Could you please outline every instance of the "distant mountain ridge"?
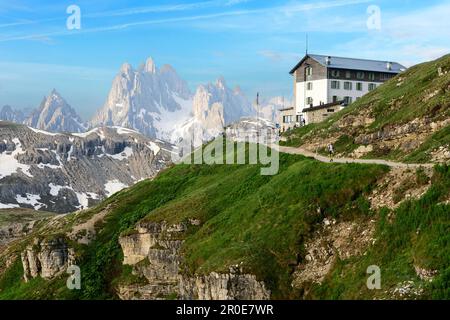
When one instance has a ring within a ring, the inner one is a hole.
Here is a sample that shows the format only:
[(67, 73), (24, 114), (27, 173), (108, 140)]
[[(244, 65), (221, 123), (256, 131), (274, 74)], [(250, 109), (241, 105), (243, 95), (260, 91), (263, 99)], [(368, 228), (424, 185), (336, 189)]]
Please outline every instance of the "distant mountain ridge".
[(35, 128), (52, 132), (72, 132), (79, 133), (87, 131), (87, 126), (83, 122), (80, 117), (76, 112), (54, 88), (49, 96), (45, 97), (41, 103), (40, 107), (33, 112), (24, 123), (34, 128)]
[(8, 121), (18, 123), (22, 123), (26, 118), (25, 114), (22, 111), (13, 109), (10, 105), (4, 105), (0, 111), (0, 120)]
[(28, 114), (19, 110), (14, 110), (10, 105), (5, 105), (0, 111), (0, 120), (13, 122), (20, 124), (24, 124), (33, 128), (50, 132), (70, 132), (79, 133), (87, 131), (88, 127), (77, 113), (54, 88), (47, 97), (44, 97), (39, 107), (35, 109)]
[(279, 97), (262, 99), (258, 108), (249, 100), (238, 86), (233, 89), (228, 87), (224, 78), (220, 76), (215, 82), (199, 85), (194, 93), (191, 92), (186, 81), (181, 78), (173, 67), (168, 64), (158, 67), (150, 56), (139, 68), (134, 68), (128, 63), (124, 63), (113, 80), (109, 94), (104, 104), (88, 122), (84, 122), (76, 112), (55, 89), (41, 102), (40, 106), (28, 115), (14, 109), (9, 106), (4, 106), (0, 113), (0, 120), (22, 123), (34, 128), (51, 132), (71, 132), (80, 133), (96, 127), (109, 126), (118, 126), (133, 129), (151, 138), (155, 138), (171, 142), (175, 142), (192, 137), (195, 131), (196, 138), (200, 141), (207, 140), (221, 133), (226, 126), (237, 121), (242, 118), (255, 117), (258, 109), (259, 117), (273, 122), (277, 121), (278, 109), (285, 106), (283, 98)]
[(61, 213), (85, 209), (116, 192), (141, 180), (153, 177), (171, 162), (171, 146), (161, 141), (152, 140), (132, 130), (119, 127), (107, 127), (97, 128), (85, 133), (52, 133), (9, 122), (0, 121), (0, 209), (22, 207)]
[(90, 121), (90, 126), (95, 127), (103, 125), (116, 125), (135, 129), (147, 136), (167, 140), (170, 134), (171, 126), (166, 123), (170, 121), (173, 126), (190, 116), (192, 96), (186, 82), (180, 78), (174, 69), (167, 64), (158, 69), (152, 58), (148, 58), (145, 64), (136, 69), (127, 63), (123, 64), (113, 81), (108, 97), (104, 105)]

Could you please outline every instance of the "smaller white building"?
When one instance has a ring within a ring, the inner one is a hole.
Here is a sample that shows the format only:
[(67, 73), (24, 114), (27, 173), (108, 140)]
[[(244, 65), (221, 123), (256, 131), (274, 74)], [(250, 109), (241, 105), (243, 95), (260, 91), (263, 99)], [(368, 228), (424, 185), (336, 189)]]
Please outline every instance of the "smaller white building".
[[(345, 106), (357, 100), (383, 83), (406, 69), (405, 67), (396, 62), (346, 58), (331, 56), (308, 54), (289, 72), (293, 75), (294, 85), (294, 105), (292, 117), (288, 119), (295, 119), (297, 125), (307, 124), (313, 122), (317, 122), (320, 117), (308, 117), (305, 110), (309, 108), (315, 108), (316, 111), (323, 105), (334, 105), (343, 100), (342, 106)], [(340, 110), (340, 108), (327, 108), (328, 114)]]

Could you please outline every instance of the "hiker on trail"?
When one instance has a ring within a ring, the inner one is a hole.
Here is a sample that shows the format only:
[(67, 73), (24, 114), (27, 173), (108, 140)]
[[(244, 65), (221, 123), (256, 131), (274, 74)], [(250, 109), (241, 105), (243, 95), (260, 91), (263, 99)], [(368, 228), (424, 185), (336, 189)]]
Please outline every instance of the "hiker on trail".
[(328, 149), (330, 160), (330, 162), (334, 162), (333, 161), (334, 148), (332, 144), (331, 143), (328, 145)]

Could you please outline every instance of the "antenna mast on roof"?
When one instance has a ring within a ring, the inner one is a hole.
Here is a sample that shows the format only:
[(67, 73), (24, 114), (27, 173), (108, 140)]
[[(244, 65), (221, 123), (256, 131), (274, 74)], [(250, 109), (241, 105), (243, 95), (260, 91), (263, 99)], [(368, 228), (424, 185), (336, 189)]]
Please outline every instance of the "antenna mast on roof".
[(306, 56), (308, 53), (308, 33), (306, 33)]

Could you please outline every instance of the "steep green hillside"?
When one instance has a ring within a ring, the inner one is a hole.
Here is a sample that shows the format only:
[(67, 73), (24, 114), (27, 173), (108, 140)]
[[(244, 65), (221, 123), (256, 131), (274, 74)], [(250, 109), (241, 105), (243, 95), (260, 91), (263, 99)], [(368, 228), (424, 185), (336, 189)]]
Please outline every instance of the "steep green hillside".
[(0, 228), (5, 227), (13, 223), (25, 223), (46, 218), (55, 216), (56, 214), (42, 211), (35, 211), (30, 209), (22, 208), (18, 208), (16, 209), (0, 209)]
[(291, 146), (301, 146), (321, 152), (325, 152), (325, 147), (329, 141), (334, 142), (338, 153), (345, 155), (351, 155), (360, 146), (370, 146), (360, 155), (365, 158), (384, 158), (400, 160), (411, 162), (444, 161), (450, 159), (450, 55), (446, 55), (438, 60), (414, 66), (387, 82), (324, 122), (317, 124), (313, 124), (292, 131), (285, 134), (287, 140), (285, 144)]
[[(103, 222), (96, 223), (97, 237), (88, 245), (69, 242), (76, 250), (82, 273), (82, 291), (70, 291), (65, 288), (66, 275), (50, 280), (36, 278), (25, 284), (22, 279), (23, 269), (19, 258), (0, 275), (0, 299), (38, 298), (61, 299), (70, 298), (93, 299), (116, 298), (116, 286), (121, 283), (145, 283), (145, 279), (141, 279), (131, 274), (129, 266), (122, 266), (123, 255), (118, 240), (120, 235), (133, 233), (138, 221), (165, 221), (175, 223), (195, 218), (201, 221), (200, 225), (192, 226), (184, 237), (182, 271), (187, 274), (206, 274), (212, 271), (227, 272), (231, 265), (240, 264), (246, 272), (256, 275), (258, 280), (263, 280), (271, 291), (273, 298), (359, 298), (390, 297), (384, 290), (369, 291), (365, 286), (367, 265), (379, 264), (383, 271), (383, 288), (388, 291), (404, 280), (412, 280), (423, 288), (423, 297), (449, 298), (449, 204), (438, 204), (450, 197), (450, 168), (438, 166), (433, 178), (433, 187), (419, 200), (408, 201), (389, 215), (390, 210), (384, 209), (380, 212), (371, 210), (368, 198), (376, 184), (388, 171), (387, 167), (371, 165), (327, 164), (299, 156), (281, 154), (280, 159), (280, 173), (274, 176), (261, 176), (259, 165), (177, 165), (160, 174), (155, 180), (142, 182), (115, 195), (94, 209), (66, 216), (59, 226), (47, 226), (10, 249), (9, 254), (19, 254), (34, 237), (52, 237), (66, 233), (73, 225), (87, 220), (95, 214), (107, 210), (108, 214)], [(322, 227), (324, 218), (363, 223), (376, 220), (376, 244), (364, 250), (366, 254), (338, 261), (322, 285), (312, 284), (294, 289), (291, 284), (298, 264), (305, 261), (305, 245)], [(419, 279), (414, 270), (416, 264), (439, 272), (431, 285)], [(5, 267), (5, 255), (0, 260), (0, 270)]]

